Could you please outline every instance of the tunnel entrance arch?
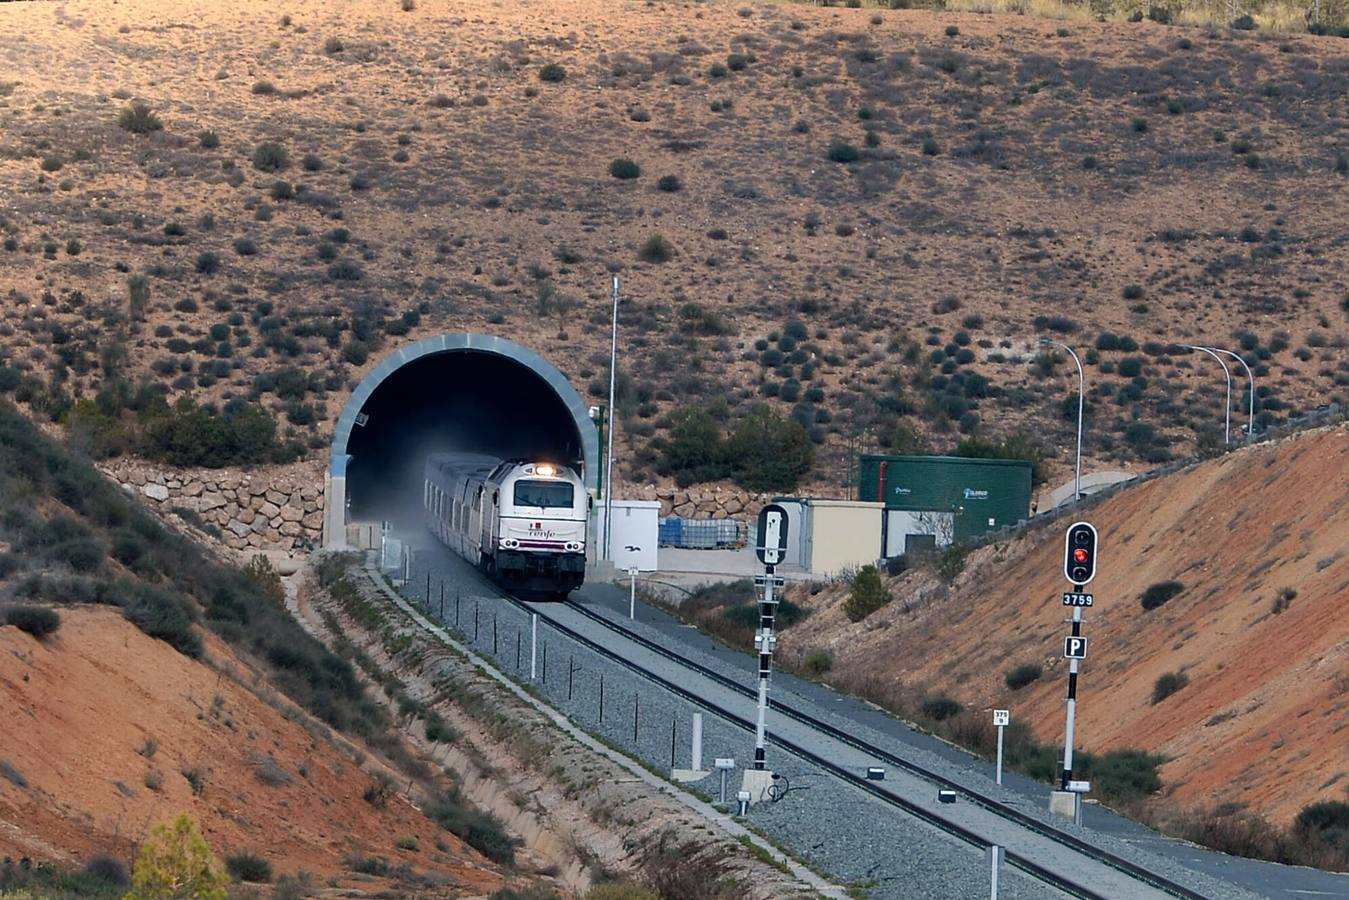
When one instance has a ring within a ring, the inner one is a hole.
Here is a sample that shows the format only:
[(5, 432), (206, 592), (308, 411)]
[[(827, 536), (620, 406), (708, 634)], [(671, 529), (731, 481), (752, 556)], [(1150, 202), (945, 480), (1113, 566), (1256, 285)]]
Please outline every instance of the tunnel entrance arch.
[[(423, 428), (443, 417), (454, 433), (474, 443), (468, 446), (416, 446), (404, 449), (413, 452), (464, 449), (509, 455), (534, 446), (565, 451), (579, 463), (583, 480), (593, 494), (599, 485), (599, 435), (586, 403), (560, 371), (536, 353), (508, 339), (483, 334), (455, 333), (426, 338), (394, 350), (366, 375), (353, 391), (337, 420), (325, 483), (324, 546), (331, 549), (347, 549), (348, 499), (356, 481), (365, 480), (361, 493), (370, 494), (370, 468), (376, 456), (387, 461), (390, 446), (397, 446), (399, 429)], [(430, 440), (423, 435), (407, 435), (405, 441)], [(530, 428), (550, 433), (531, 436)], [(394, 476), (408, 478), (407, 472), (396, 472)]]

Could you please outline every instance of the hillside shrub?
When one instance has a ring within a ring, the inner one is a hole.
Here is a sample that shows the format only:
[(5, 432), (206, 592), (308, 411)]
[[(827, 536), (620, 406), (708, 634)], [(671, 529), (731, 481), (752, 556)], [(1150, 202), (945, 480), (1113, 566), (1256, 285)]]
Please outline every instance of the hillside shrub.
[(833, 657), (827, 650), (815, 649), (806, 653), (800, 664), (800, 671), (808, 677), (817, 678), (829, 672), (833, 665)]
[(1189, 684), (1189, 677), (1182, 672), (1164, 673), (1156, 680), (1151, 698), (1152, 705), (1156, 705)]
[(660, 233), (654, 233), (648, 237), (639, 250), (638, 257), (645, 262), (658, 264), (669, 261), (673, 255), (673, 249), (667, 240)]
[(1013, 690), (1018, 690), (1038, 680), (1042, 675), (1042, 668), (1039, 664), (1028, 663), (1019, 665), (1006, 673), (1005, 682), (1008, 687)]
[(84, 866), (83, 873), (92, 878), (117, 887), (125, 887), (130, 881), (126, 868), (121, 861), (114, 857), (106, 855), (98, 855), (91, 858)]
[(270, 883), (273, 877), (272, 864), (264, 858), (256, 854), (244, 852), (228, 856), (225, 861), (226, 872), (236, 880), (241, 882)]
[(1162, 785), (1158, 767), (1167, 761), (1166, 757), (1141, 750), (1124, 748), (1110, 751), (1101, 755), (1086, 753), (1079, 755), (1075, 754), (1075, 773), (1080, 770), (1084, 779), (1093, 781), (1093, 787), (1103, 801), (1115, 804), (1121, 804), (1140, 800), (1160, 790)]
[(538, 74), (539, 80), (546, 82), (560, 82), (566, 79), (566, 71), (564, 67), (556, 63), (550, 63), (541, 67)]
[(362, 268), (358, 263), (350, 260), (340, 260), (329, 266), (328, 276), (331, 280), (351, 282), (361, 280), (364, 275)]
[(41, 639), (57, 631), (61, 623), (59, 614), (54, 610), (43, 607), (21, 605), (7, 607), (2, 613), (5, 624), (14, 626), (36, 638)]
[(854, 146), (841, 140), (836, 139), (829, 144), (827, 151), (827, 157), (832, 161), (840, 163), (849, 163), (860, 159), (860, 153)]
[(681, 180), (675, 175), (665, 175), (658, 179), (657, 184), (657, 188), (664, 192), (677, 192), (681, 190), (682, 186)]
[(936, 570), (939, 577), (947, 582), (952, 581), (965, 569), (967, 550), (962, 545), (954, 544), (945, 549), (937, 559)]
[(231, 402), (219, 413), (195, 403), (184, 396), (173, 406), (151, 420), (146, 430), (144, 451), (150, 456), (178, 466), (194, 466), (217, 468), (234, 465), (251, 465), (278, 460), (285, 455), (286, 448), (277, 441), (275, 419), (261, 406), (241, 401)]
[(941, 722), (957, 716), (963, 709), (962, 705), (956, 701), (946, 696), (938, 696), (925, 699), (921, 706), (921, 711), (924, 716), (934, 721)]
[(126, 900), (159, 900), (172, 897), (190, 897), (196, 900), (226, 900), (226, 879), (194, 820), (182, 813), (172, 824), (161, 824), (154, 827), (148, 839), (142, 844), (133, 871), (132, 888)]
[(1294, 833), (1305, 840), (1309, 839), (1318, 840), (1341, 851), (1349, 851), (1349, 803), (1341, 801), (1320, 801), (1304, 807), (1295, 818), (1292, 827)]
[(885, 586), (875, 565), (864, 565), (854, 577), (849, 595), (844, 605), (844, 614), (854, 623), (859, 622), (891, 602), (892, 596)]
[(1184, 590), (1184, 585), (1178, 581), (1171, 580), (1153, 584), (1146, 589), (1140, 597), (1141, 606), (1145, 610), (1152, 610), (1162, 606)]
[(220, 259), (219, 255), (213, 252), (207, 251), (199, 254), (195, 261), (195, 271), (200, 274), (204, 274), (208, 275), (216, 273), (220, 267)]
[(154, 113), (148, 105), (143, 103), (134, 103), (123, 108), (119, 114), (118, 123), (120, 127), (134, 134), (145, 134), (163, 129), (162, 122)]
[(630, 180), (638, 178), (641, 173), (640, 167), (632, 160), (625, 158), (619, 158), (614, 160), (610, 163), (609, 170), (610, 175), (621, 180)]
[(806, 430), (797, 422), (784, 418), (766, 407), (758, 407), (754, 412), (740, 418), (726, 440), (726, 453), (731, 462), (731, 477), (741, 486), (754, 491), (792, 491), (810, 468), (814, 458), (814, 449)]
[(254, 167), (260, 171), (269, 172), (275, 172), (286, 168), (289, 162), (288, 152), (281, 144), (274, 142), (263, 142), (256, 147), (252, 160)]
[(446, 830), (456, 835), (494, 861), (503, 864), (511, 864), (514, 860), (514, 845), (500, 820), (494, 815), (471, 807), (464, 803), (457, 794), (444, 794), (434, 799), (424, 807), (426, 815)]

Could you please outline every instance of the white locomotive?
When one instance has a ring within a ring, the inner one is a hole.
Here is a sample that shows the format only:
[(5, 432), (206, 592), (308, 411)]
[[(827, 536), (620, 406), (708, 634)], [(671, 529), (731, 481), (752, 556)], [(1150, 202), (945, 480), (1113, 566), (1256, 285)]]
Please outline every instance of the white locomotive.
[(427, 526), (443, 543), (497, 581), (512, 588), (546, 593), (562, 598), (583, 583), (590, 498), (581, 479), (571, 468), (550, 463), (499, 459), (472, 453), (430, 454), (425, 465), (424, 502)]

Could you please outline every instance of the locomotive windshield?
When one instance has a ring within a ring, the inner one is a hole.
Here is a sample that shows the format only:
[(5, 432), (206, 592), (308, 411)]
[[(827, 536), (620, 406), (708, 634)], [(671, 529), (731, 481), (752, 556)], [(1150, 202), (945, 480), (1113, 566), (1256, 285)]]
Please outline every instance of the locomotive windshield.
[(523, 480), (516, 482), (514, 488), (514, 505), (519, 506), (526, 506), (544, 508), (571, 508), (573, 504), (573, 486), (566, 482)]

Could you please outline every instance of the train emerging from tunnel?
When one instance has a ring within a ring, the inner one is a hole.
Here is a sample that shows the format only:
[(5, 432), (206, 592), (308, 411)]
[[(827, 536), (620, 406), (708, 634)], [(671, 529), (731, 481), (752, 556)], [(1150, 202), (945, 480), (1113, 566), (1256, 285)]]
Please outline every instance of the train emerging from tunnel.
[(546, 462), (501, 459), (469, 453), (439, 453), (428, 456), (425, 466), (423, 502), (427, 527), (447, 547), (508, 588), (531, 591), (562, 599), (582, 583), (585, 570), (587, 529), (591, 500), (580, 477), (570, 467)]

